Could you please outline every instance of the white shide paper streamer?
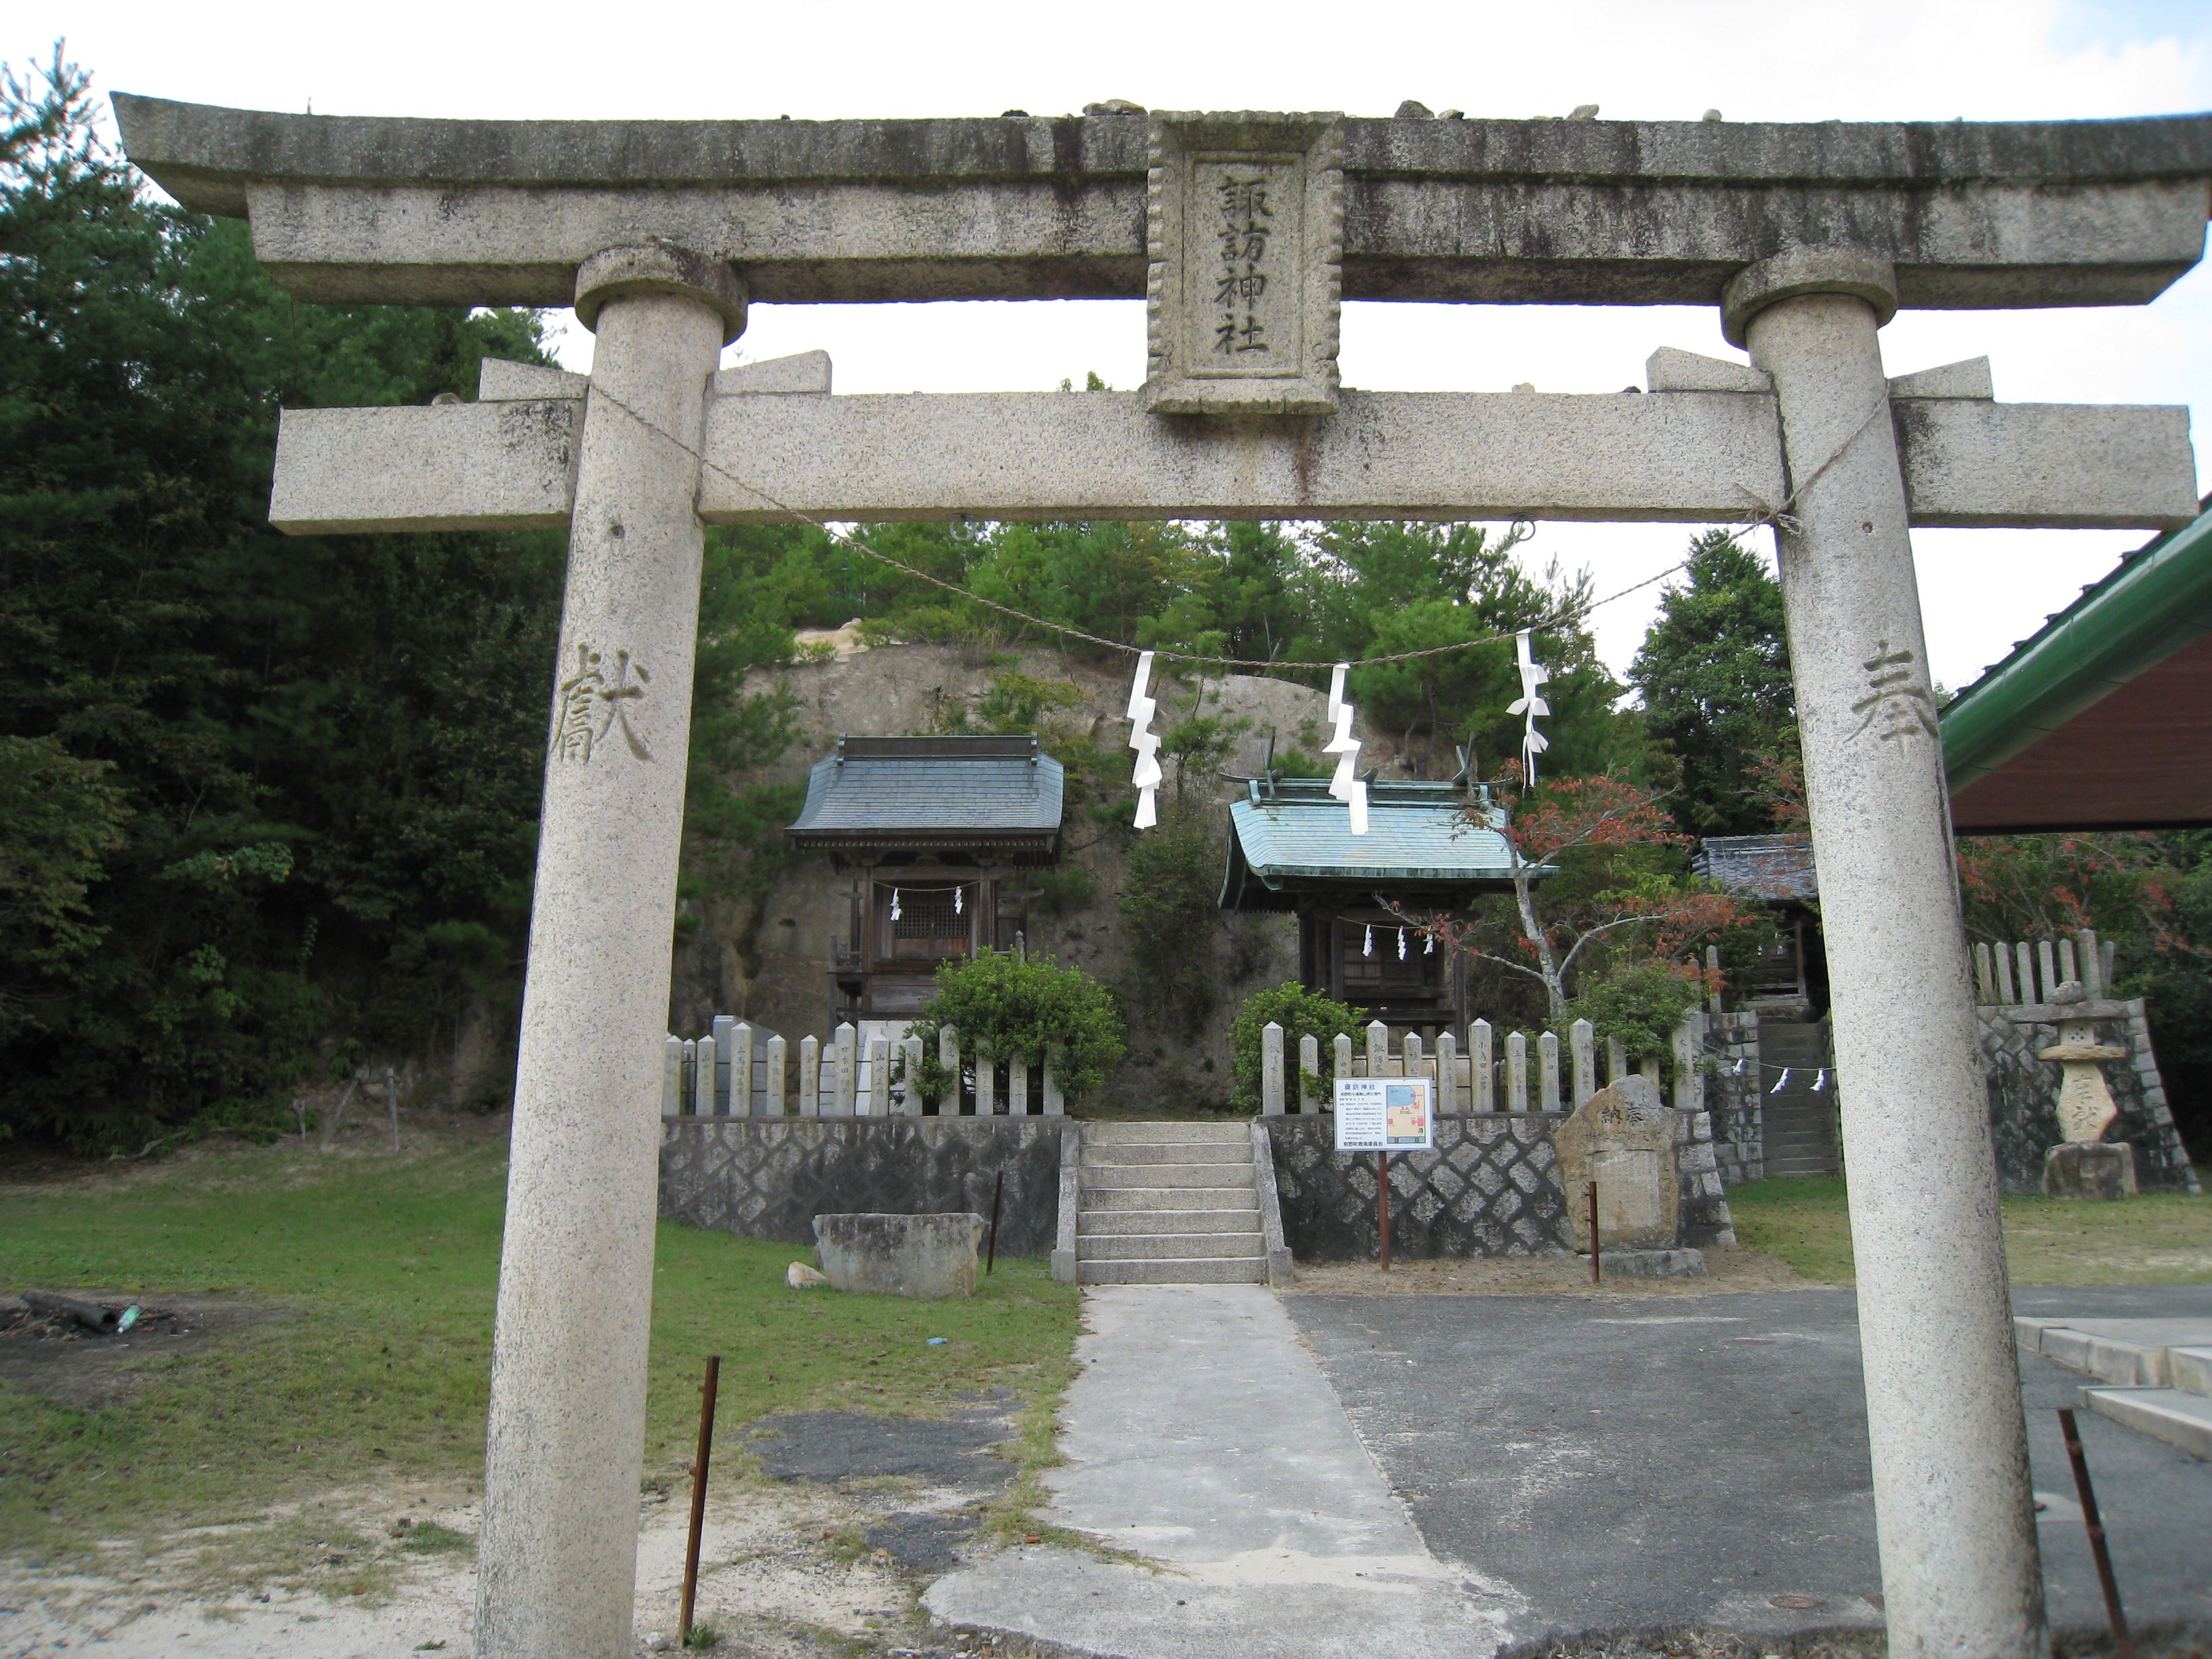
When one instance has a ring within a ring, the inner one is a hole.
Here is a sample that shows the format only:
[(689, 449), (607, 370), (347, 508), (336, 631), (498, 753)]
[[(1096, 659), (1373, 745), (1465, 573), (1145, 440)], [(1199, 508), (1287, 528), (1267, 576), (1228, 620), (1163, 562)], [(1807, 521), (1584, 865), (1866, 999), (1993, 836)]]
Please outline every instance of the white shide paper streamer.
[(1334, 725), (1334, 734), (1322, 752), (1337, 757), (1337, 765), (1328, 790), (1332, 796), (1347, 803), (1352, 835), (1364, 836), (1368, 829), (1368, 802), (1366, 784), (1354, 775), (1360, 743), (1352, 734), (1353, 707), (1344, 699), (1349, 664), (1340, 662), (1332, 668), (1328, 714)]
[(1149, 728), (1157, 711), (1157, 701), (1146, 693), (1154, 659), (1154, 653), (1147, 651), (1139, 654), (1127, 713), (1133, 727), (1128, 744), (1136, 754), (1132, 781), (1139, 798), (1133, 826), (1140, 830), (1156, 826), (1156, 791), (1164, 775), (1158, 758), (1161, 737)]
[(1516, 655), (1522, 696), (1509, 706), (1509, 713), (1524, 715), (1523, 754), (1526, 787), (1533, 788), (1536, 782), (1536, 756), (1548, 748), (1548, 740), (1535, 726), (1537, 716), (1548, 714), (1551, 710), (1538, 690), (1548, 680), (1548, 672), (1533, 659), (1530, 630), (1522, 629), (1516, 634)]

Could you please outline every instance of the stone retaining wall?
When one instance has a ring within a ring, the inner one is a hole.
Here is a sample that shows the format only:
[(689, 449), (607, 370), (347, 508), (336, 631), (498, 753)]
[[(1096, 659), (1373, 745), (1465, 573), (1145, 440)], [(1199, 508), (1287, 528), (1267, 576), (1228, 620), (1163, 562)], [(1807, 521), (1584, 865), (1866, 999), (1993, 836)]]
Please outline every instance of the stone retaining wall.
[(1717, 1166), (1724, 1187), (1765, 1177), (1764, 1091), (1759, 1066), (1759, 1015), (1752, 1012), (1738, 1012), (1709, 1016), (1711, 1040), (1705, 1054), (1715, 1069), (1705, 1078), (1704, 1092), (1711, 1122)]
[(1061, 1118), (751, 1119), (664, 1116), (660, 1169), (660, 1212), (663, 1218), (811, 1248), (813, 1217), (822, 1212), (973, 1212), (989, 1218), (995, 1176), (1006, 1175), (998, 1249), (1002, 1255), (1042, 1256), (1052, 1249), (1057, 1229)]
[[(1393, 1255), (1405, 1259), (1543, 1255), (1571, 1250), (1573, 1243), (1551, 1135), (1560, 1117), (1546, 1114), (1438, 1115), (1433, 1152), (1394, 1155), (1391, 1161)], [(1297, 1260), (1309, 1261), (1372, 1260), (1379, 1251), (1375, 1156), (1337, 1153), (1333, 1117), (1268, 1117), (1285, 1242)]]

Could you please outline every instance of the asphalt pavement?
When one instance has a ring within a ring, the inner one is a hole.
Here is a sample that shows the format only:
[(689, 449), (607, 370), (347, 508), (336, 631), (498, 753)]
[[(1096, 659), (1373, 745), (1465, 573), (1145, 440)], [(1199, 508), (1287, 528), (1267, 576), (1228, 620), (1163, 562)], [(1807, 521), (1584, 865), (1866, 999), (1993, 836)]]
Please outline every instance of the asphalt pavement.
[[(1435, 1556), (1503, 1590), (1514, 1642), (1563, 1632), (1701, 1626), (1753, 1634), (1880, 1624), (1880, 1584), (1853, 1292), (1828, 1289), (1693, 1297), (1288, 1297), (1282, 1299), (1357, 1431)], [(2086, 1413), (2079, 1420), (2130, 1618), (2212, 1624), (2212, 1465)], [(2103, 1608), (2052, 1408), (2072, 1403), (2082, 1377), (2032, 1354), (2021, 1359), (2051, 1619), (2058, 1629), (2102, 1626)], [(2212, 1285), (2016, 1291), (2015, 1312), (2107, 1317), (2212, 1315)]]

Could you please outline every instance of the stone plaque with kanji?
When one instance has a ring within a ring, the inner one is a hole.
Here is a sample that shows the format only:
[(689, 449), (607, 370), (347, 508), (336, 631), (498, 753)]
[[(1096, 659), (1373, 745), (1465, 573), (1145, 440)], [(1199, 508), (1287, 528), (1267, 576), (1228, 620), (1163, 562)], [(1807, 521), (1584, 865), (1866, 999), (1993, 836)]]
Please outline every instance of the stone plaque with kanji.
[(1147, 215), (1149, 358), (1143, 404), (1152, 412), (1176, 414), (1326, 414), (1336, 408), (1343, 212), (1343, 122), (1335, 114), (1158, 113), (1150, 129)]

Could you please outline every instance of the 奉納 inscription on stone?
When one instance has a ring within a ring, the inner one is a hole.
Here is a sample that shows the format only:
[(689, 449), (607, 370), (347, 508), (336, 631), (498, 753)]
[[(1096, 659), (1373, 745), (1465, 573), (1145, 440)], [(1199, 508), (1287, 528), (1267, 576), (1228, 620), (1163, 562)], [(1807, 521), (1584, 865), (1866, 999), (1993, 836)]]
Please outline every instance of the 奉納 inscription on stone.
[(1863, 719), (1850, 734), (1854, 738), (1873, 728), (1881, 741), (1905, 743), (1922, 735), (1936, 739), (1939, 735), (1932, 696), (1920, 681), (1914, 653), (1909, 650), (1891, 651), (1887, 640), (1877, 641), (1875, 654), (1863, 663), (1867, 673), (1867, 695), (1850, 706)]
[(1342, 118), (1334, 115), (1160, 114), (1152, 122), (1148, 160), (1149, 371), (1143, 394), (1146, 409), (1157, 413), (1310, 414), (1331, 412), (1336, 405), (1343, 191)]
[(1598, 1184), (1598, 1228), (1602, 1249), (1667, 1249), (1680, 1243), (1677, 1127), (1655, 1084), (1641, 1076), (1629, 1076), (1592, 1095), (1554, 1131), (1553, 1144), (1567, 1197), (1569, 1217), (1578, 1249), (1590, 1249), (1587, 1182)]

